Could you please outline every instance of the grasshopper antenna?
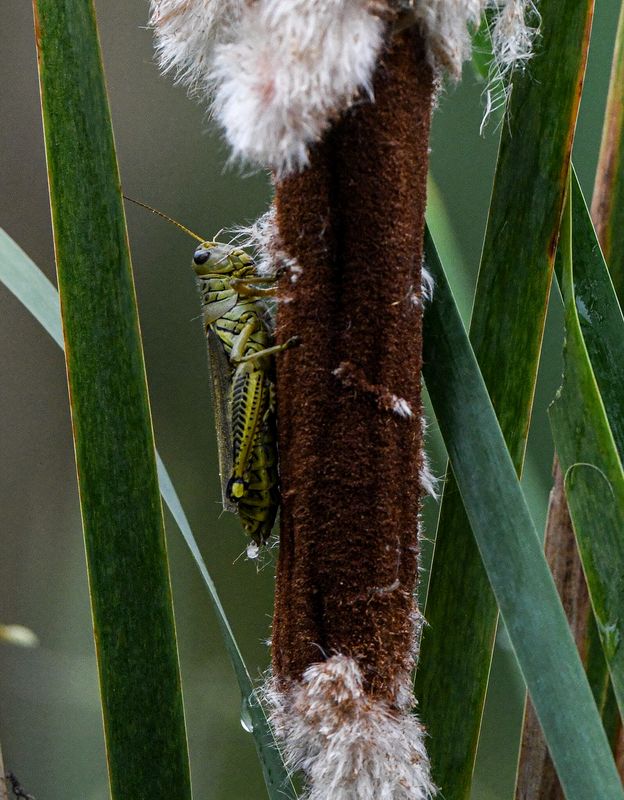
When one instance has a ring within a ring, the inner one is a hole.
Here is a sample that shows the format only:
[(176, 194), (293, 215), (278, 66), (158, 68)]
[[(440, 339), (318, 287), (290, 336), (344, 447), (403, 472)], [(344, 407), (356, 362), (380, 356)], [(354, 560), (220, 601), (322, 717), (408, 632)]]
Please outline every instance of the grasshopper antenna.
[(166, 214), (154, 208), (147, 204), (137, 200), (124, 194), (123, 193), (123, 198), (128, 201), (147, 210), (171, 223), (201, 243), (206, 241), (205, 237), (201, 237), (177, 221)]

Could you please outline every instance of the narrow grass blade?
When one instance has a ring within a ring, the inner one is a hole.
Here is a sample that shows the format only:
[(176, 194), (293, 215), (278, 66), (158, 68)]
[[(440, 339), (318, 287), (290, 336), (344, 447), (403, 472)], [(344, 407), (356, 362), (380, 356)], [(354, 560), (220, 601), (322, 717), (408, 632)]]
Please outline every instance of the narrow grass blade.
[(553, 435), (565, 478), (565, 489), (598, 629), (620, 713), (624, 713), (624, 647), (620, 647), (624, 634), (624, 461), (624, 320), (578, 183), (575, 178), (572, 184), (571, 210), (560, 246), (560, 282), (565, 304), (566, 336), (563, 383), (550, 410)]
[(60, 347), (64, 347), (59, 300), (56, 289), (46, 276), (10, 236), (0, 227), (0, 280), (32, 314)]
[(242, 698), (241, 719), (245, 719), (254, 737), (257, 752), (262, 768), (266, 786), (271, 800), (288, 800), (297, 797), (295, 788), (282, 760), (279, 749), (261, 702), (256, 693), (253, 684), (214, 584), (202, 557), (182, 506), (163, 462), (157, 454), (158, 469), (161, 493), (171, 512), (188, 546), (208, 589), (222, 634), (224, 643), (236, 675)]
[(110, 788), (112, 799), (141, 798), (191, 798), (190, 774), (169, 574), (143, 357), (117, 165), (101, 61), (94, 8), (91, 0), (34, 0), (35, 27), (53, 227), (74, 440), (104, 724)]
[[(516, 470), (521, 473), (530, 419), (554, 258), (585, 63), (593, 8), (593, 0), (544, 0), (540, 4), (542, 24), (536, 52), (527, 69), (514, 75), (510, 104), (502, 128), (501, 141), (470, 331), (474, 348)], [(444, 490), (425, 616), (429, 624), (424, 630), (415, 687), (423, 721), (430, 735), (428, 746), (435, 781), (443, 788), (446, 800), (468, 800), (470, 791), (497, 620), (497, 610), (454, 479), (450, 474)]]
[[(241, 693), (244, 713), (249, 717), (269, 796), (273, 800), (287, 800), (298, 796), (282, 760), (264, 711), (254, 692), (253, 684), (214, 584), (204, 561), (177, 493), (161, 457), (156, 453), (160, 492), (189, 548), (207, 588), (221, 629), (225, 646), (232, 663)], [(60, 347), (64, 347), (61, 324), (60, 308), (56, 289), (39, 268), (6, 232), (0, 229), (0, 279), (52, 337)]]
[[(600, 719), (536, 531), (519, 484), (506, 444), (431, 238), (426, 236), (427, 263), (436, 281), (436, 294), (425, 314), (425, 378), (456, 481), (486, 571), (568, 800), (585, 800), (596, 797), (607, 800), (624, 797), (623, 791)], [(451, 739), (456, 731), (449, 725), (444, 734)], [(448, 796), (445, 786), (440, 787), (444, 797)], [(475, 620), (464, 621), (470, 628)]]
[(592, 218), (596, 220), (598, 237), (602, 244), (603, 250), (620, 303), (624, 305), (624, 3), (622, 3), (617, 29), (611, 75), (603, 128), (601, 146), (592, 206)]

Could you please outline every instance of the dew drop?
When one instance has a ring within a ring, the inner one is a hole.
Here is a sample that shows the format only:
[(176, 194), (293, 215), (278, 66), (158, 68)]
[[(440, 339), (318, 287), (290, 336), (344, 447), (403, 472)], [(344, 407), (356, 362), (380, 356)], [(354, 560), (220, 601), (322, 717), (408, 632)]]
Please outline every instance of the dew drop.
[(241, 710), (240, 719), (241, 725), (244, 730), (249, 733), (253, 733), (254, 728), (251, 713), (250, 704), (248, 698), (243, 698), (241, 705)]

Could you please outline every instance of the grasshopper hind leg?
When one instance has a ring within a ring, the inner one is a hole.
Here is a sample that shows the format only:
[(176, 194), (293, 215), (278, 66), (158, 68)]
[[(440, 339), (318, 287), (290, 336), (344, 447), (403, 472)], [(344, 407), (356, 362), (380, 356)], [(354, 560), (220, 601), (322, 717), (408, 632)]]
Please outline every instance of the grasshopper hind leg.
[[(271, 405), (269, 404), (264, 421), (255, 438), (249, 470), (246, 474), (246, 492), (236, 504), (242, 526), (257, 546), (264, 544), (269, 538), (274, 525), (279, 505), (279, 498), (277, 464), (277, 453), (275, 443), (275, 435), (274, 418), (271, 413)], [(269, 382), (269, 389), (273, 388)]]

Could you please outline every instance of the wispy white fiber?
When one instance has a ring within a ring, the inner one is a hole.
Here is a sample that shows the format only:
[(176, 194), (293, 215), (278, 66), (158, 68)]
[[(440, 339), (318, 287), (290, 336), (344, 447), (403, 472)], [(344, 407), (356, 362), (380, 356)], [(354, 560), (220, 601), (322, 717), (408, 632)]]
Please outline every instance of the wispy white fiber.
[[(419, 472), (419, 479), (420, 485), (424, 493), (437, 500), (439, 496), (439, 478), (434, 475), (431, 469), (429, 460), (424, 443), (421, 452), (421, 456), (422, 460)], [(420, 418), (421, 428), (421, 434), (423, 442), (428, 428), (428, 421), (423, 413)]]
[[(303, 270), (293, 257), (289, 257), (282, 245), (277, 226), (275, 205), (271, 205), (268, 210), (250, 225), (237, 227), (232, 232), (237, 245), (252, 251), (257, 272), (261, 275), (274, 276), (280, 271), (289, 271), (291, 283), (296, 283)], [(286, 298), (280, 298), (281, 303)]]
[(216, 46), (213, 69), (216, 85), (214, 110), (225, 131), (235, 157), (274, 168), (279, 175), (301, 167), (308, 163), (308, 147), (319, 139), (335, 117), (348, 106), (361, 90), (370, 94), (372, 74), (383, 43), (385, 25), (379, 14), (384, 6), (376, 0), (258, 0), (246, 8), (237, 30), (236, 39)]
[(432, 473), (427, 454), (423, 448), (422, 455), (422, 464), (419, 473), (419, 481), (421, 487), (425, 493), (435, 499), (437, 499), (439, 495), (438, 488), (438, 478)]
[(252, 250), (256, 269), (261, 275), (273, 275), (277, 270), (277, 262), (281, 253), (279, 245), (279, 236), (277, 228), (275, 205), (271, 205), (265, 213), (249, 225), (236, 227), (232, 232), (238, 246)]
[(435, 795), (424, 742), (425, 734), (415, 715), (408, 710), (398, 712), (382, 701), (373, 699), (364, 691), (361, 671), (354, 659), (341, 655), (335, 655), (324, 662), (310, 665), (300, 682), (293, 682), (285, 689), (279, 689), (275, 682), (269, 683), (265, 696), (272, 710), (271, 721), (284, 749), (284, 753), (289, 769), (304, 771), (308, 782), (306, 800), (427, 800)]
[(487, 11), (492, 11), (491, 32), (495, 62), (499, 71), (504, 73), (515, 64), (524, 62), (530, 57), (534, 36), (536, 32), (536, 10), (533, 0), (398, 0), (398, 7), (409, 10), (423, 32), (431, 60), (435, 67), (440, 67), (454, 78), (460, 79), (462, 63), (471, 56), (471, 33), (480, 23), (483, 14)]
[(155, 46), (160, 67), (165, 72), (173, 72), (177, 79), (189, 86), (192, 92), (207, 92), (211, 84), (212, 56), (215, 43), (231, 36), (233, 27), (239, 21), (245, 6), (245, 0), (150, 0), (150, 24), (155, 33)]
[(429, 302), (433, 297), (435, 282), (433, 277), (423, 262), (421, 273), (421, 295), (424, 302)]
[(491, 27), (491, 33), (494, 52), (498, 67), (505, 71), (508, 67), (526, 62), (531, 56), (534, 39), (538, 29), (539, 17), (535, 3), (531, 0), (506, 0), (502, 3), (495, 3), (495, 0), (490, 0), (490, 4), (494, 4), (498, 8), (498, 12)]

